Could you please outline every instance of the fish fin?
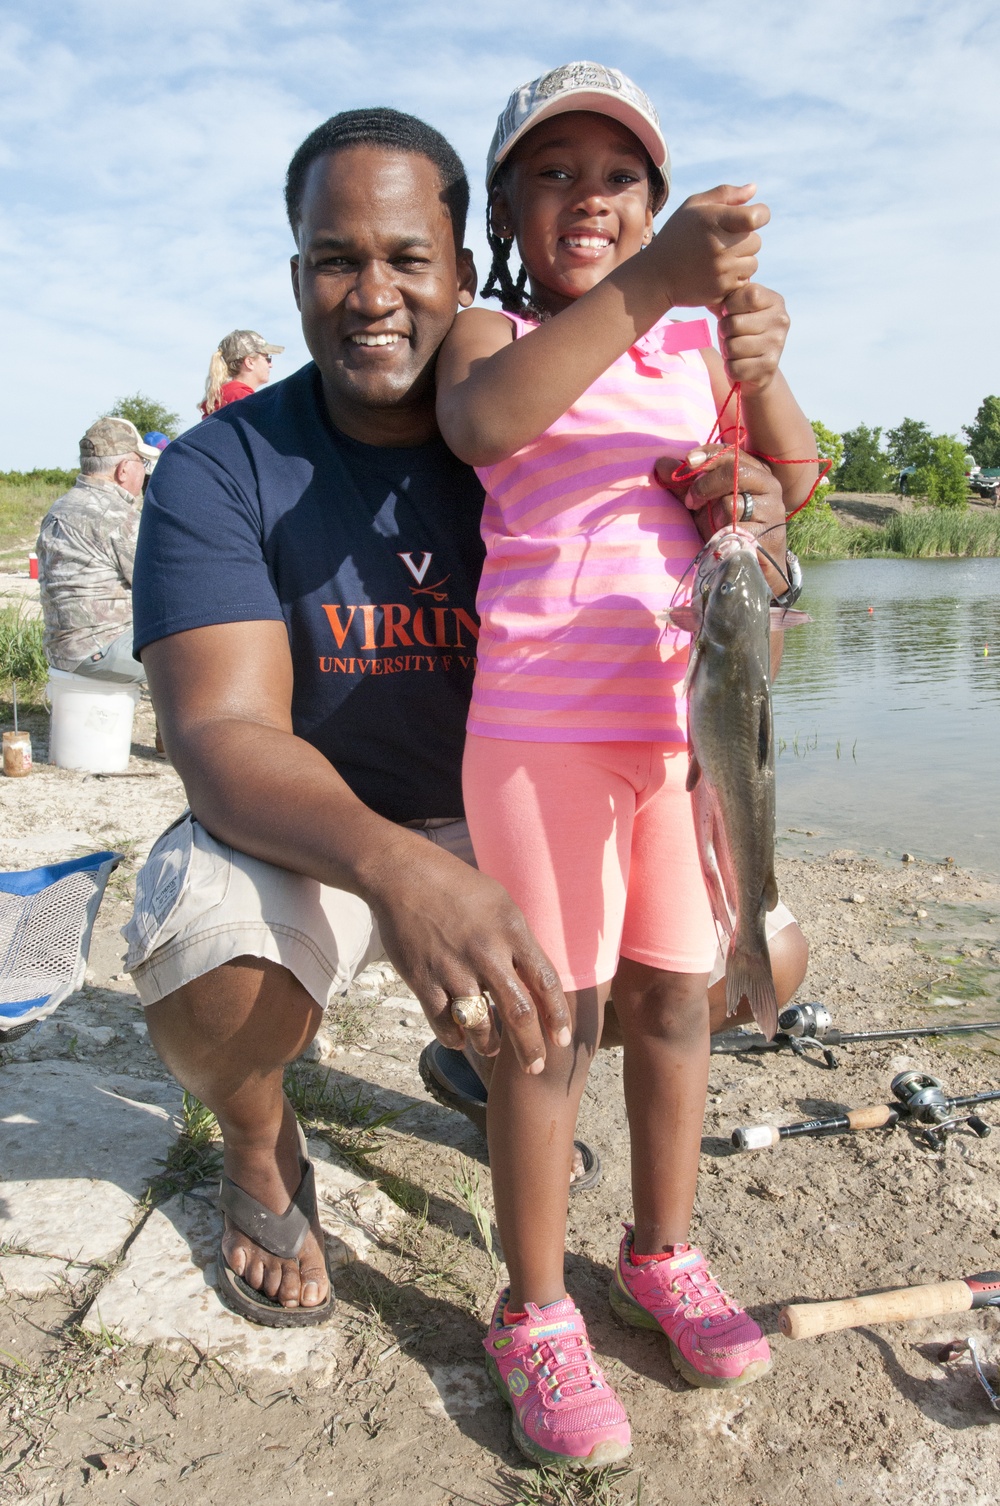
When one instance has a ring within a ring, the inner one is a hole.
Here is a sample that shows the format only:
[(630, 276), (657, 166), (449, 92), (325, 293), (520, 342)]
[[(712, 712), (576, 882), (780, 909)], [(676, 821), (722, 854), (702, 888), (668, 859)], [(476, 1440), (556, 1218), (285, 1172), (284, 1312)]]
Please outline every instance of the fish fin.
[[(728, 939), (733, 936), (736, 918), (736, 908), (728, 896), (735, 891), (731, 879), (731, 865), (716, 797), (707, 781), (703, 780), (693, 794), (693, 803), (698, 850), (711, 909), (717, 924)], [(730, 882), (725, 879), (728, 871)]]
[(765, 883), (764, 890), (765, 911), (770, 912), (776, 908), (779, 900), (779, 894), (776, 879), (772, 870)]
[(810, 615), (798, 609), (771, 606), (770, 611), (770, 627), (772, 631), (785, 629), (807, 624), (813, 621)]
[(702, 775), (702, 771), (699, 762), (692, 751), (689, 760), (689, 766), (686, 781), (685, 788), (688, 793), (693, 792), (701, 779)]
[(690, 697), (697, 669), (702, 655), (696, 638), (690, 648), (687, 668), (682, 690), (685, 697)]
[(771, 745), (771, 709), (769, 696), (763, 695), (760, 700), (758, 732), (758, 769), (766, 768), (770, 757)]
[(739, 944), (739, 937), (734, 937), (730, 945), (726, 971), (726, 992), (727, 1016), (734, 1014), (746, 997), (759, 1028), (767, 1039), (773, 1039), (778, 1027), (778, 1015), (775, 988), (766, 943), (761, 942), (750, 947)]
[(665, 615), (667, 620), (671, 625), (679, 630), (696, 635), (701, 627), (701, 612), (692, 605), (685, 605), (669, 609)]

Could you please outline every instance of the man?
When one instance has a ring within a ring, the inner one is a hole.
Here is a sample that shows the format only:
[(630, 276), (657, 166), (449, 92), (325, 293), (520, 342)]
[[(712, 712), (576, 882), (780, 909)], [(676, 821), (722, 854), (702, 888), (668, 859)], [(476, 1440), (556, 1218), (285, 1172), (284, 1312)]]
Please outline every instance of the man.
[[(460, 161), (438, 132), (394, 110), (368, 110), (335, 116), (305, 141), (289, 167), (286, 197), (298, 251), (292, 260), (293, 287), (313, 365), (225, 409), (169, 446), (147, 498), (137, 560), (136, 651), (143, 655), (168, 751), (186, 786), (192, 812), (161, 837), (139, 877), (128, 956), (155, 1047), (174, 1075), (216, 1113), (225, 1141), (220, 1296), (251, 1320), (280, 1326), (321, 1321), (332, 1300), (309, 1168), (282, 1084), (282, 1070), (312, 1039), (326, 1003), (369, 958), (385, 952), (413, 988), (443, 1045), (490, 1054), (498, 1045), (492, 1017), (461, 1031), (451, 1012), (465, 1000), (474, 1021), (487, 990), (527, 1072), (569, 1041), (567, 1005), (552, 970), (503, 888), (457, 859), (472, 858), (462, 815), (460, 765), (475, 653), (482, 489), (439, 440), (434, 413), (434, 360), (458, 306), (472, 304), (476, 273), (463, 241), (469, 190)], [(731, 484), (720, 471), (714, 496)]]
[(110, 417), (96, 421), (80, 440), (80, 472), (72, 489), (54, 503), (42, 522), (37, 544), (40, 592), (45, 627), (44, 646), (48, 662), (56, 669), (113, 682), (145, 682), (145, 672), (132, 654), (132, 575), (144, 483), (161, 452), (143, 441), (134, 425), (126, 419)]

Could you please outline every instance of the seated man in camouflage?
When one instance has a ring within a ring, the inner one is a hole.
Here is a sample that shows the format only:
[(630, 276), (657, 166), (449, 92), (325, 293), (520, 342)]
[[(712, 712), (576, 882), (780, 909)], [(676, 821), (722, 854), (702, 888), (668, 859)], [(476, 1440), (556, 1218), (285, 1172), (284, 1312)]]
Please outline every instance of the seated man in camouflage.
[(59, 670), (116, 682), (145, 682), (145, 670), (132, 656), (132, 574), (144, 482), (159, 457), (159, 451), (143, 442), (133, 423), (121, 418), (102, 418), (92, 425), (80, 441), (80, 473), (73, 487), (53, 504), (42, 523), (37, 544), (41, 601), (45, 625), (44, 646), (48, 663)]

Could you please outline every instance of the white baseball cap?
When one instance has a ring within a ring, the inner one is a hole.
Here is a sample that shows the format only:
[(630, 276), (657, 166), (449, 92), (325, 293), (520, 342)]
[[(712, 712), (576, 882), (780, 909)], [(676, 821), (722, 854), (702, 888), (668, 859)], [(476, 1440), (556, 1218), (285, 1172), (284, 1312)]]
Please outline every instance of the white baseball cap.
[(660, 181), (654, 184), (654, 206), (658, 210), (667, 198), (670, 182), (670, 160), (668, 148), (660, 128), (657, 112), (646, 94), (628, 77), (618, 70), (582, 60), (563, 65), (516, 89), (499, 117), (487, 160), (487, 190), (491, 188), (498, 168), (519, 140), (540, 122), (558, 114), (574, 111), (587, 111), (605, 115), (620, 122), (636, 136), (648, 153)]

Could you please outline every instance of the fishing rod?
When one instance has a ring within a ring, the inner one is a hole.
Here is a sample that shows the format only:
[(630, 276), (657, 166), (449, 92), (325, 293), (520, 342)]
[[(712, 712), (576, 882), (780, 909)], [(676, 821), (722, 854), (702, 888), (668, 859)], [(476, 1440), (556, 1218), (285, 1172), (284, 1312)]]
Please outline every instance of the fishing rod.
[(912, 1121), (921, 1127), (918, 1134), (932, 1150), (944, 1149), (947, 1136), (965, 1123), (982, 1140), (991, 1133), (991, 1127), (976, 1114), (962, 1115), (955, 1111), (1000, 1099), (1000, 1090), (989, 1090), (972, 1095), (948, 1097), (939, 1078), (916, 1071), (908, 1071), (896, 1075), (891, 1082), (891, 1091), (897, 1101), (892, 1104), (869, 1105), (839, 1114), (779, 1127), (764, 1125), (737, 1127), (731, 1137), (734, 1148), (741, 1151), (774, 1147), (783, 1139), (802, 1136), (832, 1134), (878, 1128), (893, 1129), (900, 1120)]
[[(834, 1027), (829, 1010), (822, 1003), (812, 1002), (787, 1007), (778, 1016), (778, 1033), (770, 1040), (756, 1032), (735, 1032), (714, 1037), (711, 1044), (711, 1054), (773, 1053), (787, 1050), (804, 1059), (834, 1070), (840, 1065), (830, 1046), (936, 1036), (948, 1036), (990, 1031), (1000, 1029), (1000, 1021), (985, 1021), (915, 1027), (898, 1027), (882, 1030), (845, 1032)], [(822, 1062), (815, 1052), (822, 1054)]]

